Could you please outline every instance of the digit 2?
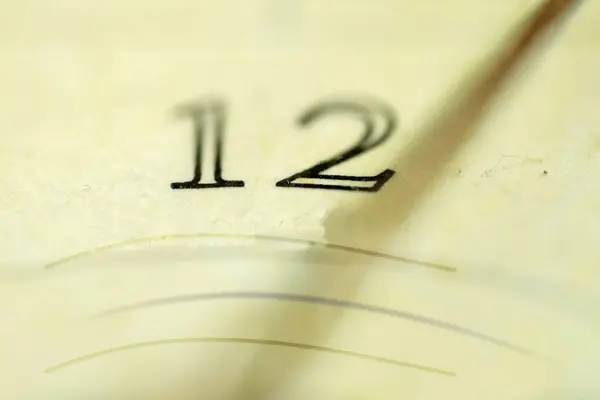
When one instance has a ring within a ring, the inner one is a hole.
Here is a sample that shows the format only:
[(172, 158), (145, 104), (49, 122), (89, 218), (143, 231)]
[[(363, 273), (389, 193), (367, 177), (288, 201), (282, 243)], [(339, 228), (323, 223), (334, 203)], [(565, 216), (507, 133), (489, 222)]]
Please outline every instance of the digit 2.
[[(193, 180), (188, 181), (171, 183), (171, 189), (199, 189), (233, 187), (244, 187), (245, 182), (237, 180), (226, 180), (222, 178), (223, 145), (225, 125), (225, 106), (220, 100), (208, 100), (207, 101), (184, 107), (181, 110), (184, 115), (191, 118), (193, 123), (195, 147), (195, 163)], [(208, 134), (212, 134), (213, 144), (212, 148), (205, 148), (205, 142)], [(212, 168), (212, 175), (203, 173), (203, 170)]]
[[(301, 115), (298, 122), (300, 126), (306, 127), (320, 119), (335, 113), (344, 113), (359, 118), (364, 126), (363, 135), (353, 147), (298, 173), (292, 175), (275, 183), (279, 187), (290, 187), (335, 190), (354, 191), (376, 192), (395, 174), (393, 170), (387, 169), (376, 175), (370, 176), (357, 176), (324, 174), (323, 171), (347, 161), (376, 147), (388, 139), (396, 128), (397, 122), (395, 114), (391, 108), (384, 104), (372, 101), (363, 102), (341, 101), (328, 101), (312, 106)], [(378, 118), (383, 121), (382, 127), (378, 130), (375, 123)], [(358, 185), (354, 182), (372, 182), (371, 186)], [(300, 179), (308, 179), (314, 181), (310, 183), (299, 182)], [(322, 182), (327, 181), (339, 181), (339, 184)]]

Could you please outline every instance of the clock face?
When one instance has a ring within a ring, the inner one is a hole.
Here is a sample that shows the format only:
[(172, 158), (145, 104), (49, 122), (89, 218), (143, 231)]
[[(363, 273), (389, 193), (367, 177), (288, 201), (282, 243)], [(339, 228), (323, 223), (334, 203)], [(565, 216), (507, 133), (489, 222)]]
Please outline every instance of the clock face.
[(600, 75), (600, 2), (444, 0), (433, 5), (420, 1), (249, 0), (243, 1), (49, 1), (6, 1), (0, 7), (1, 42), (0, 177), (0, 366), (3, 396), (12, 399), (411, 399), (563, 399), (599, 397), (600, 389), (594, 375), (600, 349), (600, 274), (597, 267), (600, 207)]

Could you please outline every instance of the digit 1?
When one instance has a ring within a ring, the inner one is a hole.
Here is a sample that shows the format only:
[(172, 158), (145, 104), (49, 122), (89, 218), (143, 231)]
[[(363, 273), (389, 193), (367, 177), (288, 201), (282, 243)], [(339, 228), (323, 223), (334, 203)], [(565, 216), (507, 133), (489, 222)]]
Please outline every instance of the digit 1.
[[(195, 148), (194, 153), (195, 163), (193, 179), (185, 182), (177, 182), (171, 183), (171, 189), (199, 189), (233, 187), (244, 187), (245, 182), (237, 180), (226, 180), (222, 178), (223, 144), (225, 117), (224, 107), (219, 101), (209, 101), (209, 102), (191, 107), (186, 107), (184, 110), (186, 116), (191, 117), (193, 124)], [(212, 146), (208, 143), (212, 141)]]

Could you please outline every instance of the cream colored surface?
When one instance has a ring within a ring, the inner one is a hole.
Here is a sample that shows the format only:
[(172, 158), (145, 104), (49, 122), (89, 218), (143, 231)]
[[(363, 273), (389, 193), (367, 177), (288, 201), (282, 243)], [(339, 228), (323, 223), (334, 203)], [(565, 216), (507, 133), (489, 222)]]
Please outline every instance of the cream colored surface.
[[(600, 278), (597, 241), (600, 236), (600, 2), (585, 1), (548, 40), (538, 47), (466, 144), (402, 223), (380, 242), (376, 224), (357, 234), (351, 212), (380, 194), (275, 188), (274, 183), (333, 154), (356, 139), (357, 126), (342, 119), (300, 131), (294, 121), (312, 103), (333, 95), (366, 94), (385, 100), (397, 110), (401, 126), (387, 144), (337, 168), (339, 173), (374, 174), (392, 166), (442, 106), (457, 100), (451, 96), (462, 80), (493, 54), (540, 1), (257, 0), (47, 1), (11, 0), (0, 4), (0, 356), (1, 398), (10, 399), (527, 399), (600, 399), (596, 373), (600, 352)], [(246, 188), (173, 192), (168, 184), (191, 178), (191, 126), (171, 113), (180, 103), (216, 93), (228, 101), (224, 178), (245, 180)], [(524, 347), (537, 356), (526, 355), (459, 332), (369, 312), (299, 302), (239, 299), (177, 303), (99, 318), (92, 316), (107, 309), (155, 299), (201, 293), (262, 291), (310, 295), (380, 306), (441, 320)], [(451, 371), (449, 376), (339, 355), (251, 344), (203, 343), (166, 344), (116, 353), (53, 370), (47, 369), (82, 355), (139, 342), (202, 337), (231, 337), (285, 341), (324, 346)], [(454, 272), (301, 244), (243, 238), (194, 236), (199, 233), (244, 233), (296, 238), (360, 247), (456, 268)], [(137, 238), (164, 238), (117, 246), (45, 267), (68, 256)]]

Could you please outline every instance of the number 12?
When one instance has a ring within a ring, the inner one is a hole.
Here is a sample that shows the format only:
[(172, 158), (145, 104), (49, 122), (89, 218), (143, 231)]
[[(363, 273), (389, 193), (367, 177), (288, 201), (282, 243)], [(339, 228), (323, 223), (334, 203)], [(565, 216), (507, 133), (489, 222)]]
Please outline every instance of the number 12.
[[(324, 174), (326, 170), (367, 152), (384, 143), (396, 129), (397, 123), (393, 110), (385, 104), (372, 101), (355, 102), (349, 101), (331, 101), (317, 104), (303, 113), (299, 119), (300, 126), (306, 126), (328, 115), (343, 113), (358, 118), (364, 125), (363, 135), (354, 146), (326, 160), (277, 182), (278, 187), (288, 187), (334, 190), (377, 192), (396, 172), (386, 169), (378, 174), (370, 176), (359, 176)], [(185, 109), (185, 114), (192, 119), (194, 129), (195, 147), (195, 160), (194, 175), (191, 181), (171, 183), (172, 189), (197, 189), (235, 187), (245, 187), (245, 182), (238, 180), (226, 180), (222, 178), (223, 143), (225, 119), (225, 108), (222, 102), (212, 100)], [(212, 148), (207, 149), (205, 144), (207, 137), (214, 140)], [(204, 169), (212, 169), (212, 176), (207, 176)], [(380, 128), (376, 127), (376, 120), (381, 121)], [(324, 183), (330, 180), (334, 183)], [(211, 165), (210, 158), (214, 159)]]

